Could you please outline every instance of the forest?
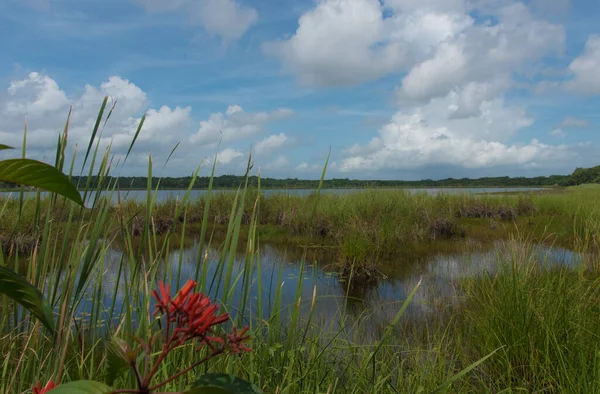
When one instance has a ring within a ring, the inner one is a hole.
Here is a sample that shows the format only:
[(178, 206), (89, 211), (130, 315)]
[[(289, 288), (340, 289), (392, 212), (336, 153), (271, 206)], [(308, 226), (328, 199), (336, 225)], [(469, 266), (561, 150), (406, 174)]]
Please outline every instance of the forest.
[[(395, 180), (359, 180), (344, 178), (340, 179), (336, 178), (324, 180), (323, 187), (328, 189), (337, 188), (390, 188), (413, 187), (502, 187), (553, 186), (560, 185), (569, 186), (600, 179), (600, 167), (594, 167), (596, 176), (587, 173), (593, 169), (577, 169), (574, 174), (569, 176), (557, 175), (534, 177), (487, 177), (474, 179), (466, 178), (457, 179), (451, 178), (437, 180), (427, 179), (415, 181)], [(308, 189), (317, 188), (320, 180), (306, 180), (294, 178), (281, 179), (271, 178), (260, 178), (261, 188), (270, 189)], [(191, 182), (192, 176), (178, 177), (152, 178), (152, 187), (162, 189), (187, 189)], [(244, 176), (228, 175), (214, 176), (213, 183), (213, 189), (224, 189), (237, 188), (244, 180)], [(88, 176), (72, 176), (73, 182), (81, 188), (87, 185), (93, 188), (104, 185), (114, 185), (115, 177), (100, 178), (92, 176), (88, 185)], [(118, 188), (122, 190), (133, 189), (145, 189), (148, 184), (148, 177), (126, 177), (118, 177)], [(210, 177), (198, 177), (194, 184), (193, 189), (205, 189), (209, 187)], [(9, 183), (0, 183), (0, 189), (10, 189), (17, 186)], [(258, 179), (255, 175), (249, 178), (249, 185), (258, 185)]]

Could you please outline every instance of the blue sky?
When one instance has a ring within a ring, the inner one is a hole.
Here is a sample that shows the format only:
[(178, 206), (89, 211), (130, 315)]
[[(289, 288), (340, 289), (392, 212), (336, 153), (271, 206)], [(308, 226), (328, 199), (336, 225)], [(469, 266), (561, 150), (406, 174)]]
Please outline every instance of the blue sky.
[[(141, 115), (147, 112), (147, 122), (127, 166), (118, 170), (122, 174), (145, 174), (150, 153), (159, 175), (188, 175), (198, 164), (217, 155), (219, 173), (242, 173), (250, 150), (263, 176), (317, 178), (331, 146), (332, 154), (328, 177), (408, 179), (502, 175), (542, 175), (571, 172), (575, 167), (597, 165), (600, 119), (600, 30), (597, 23), (600, 7), (598, 1), (540, 0), (301, 0), (100, 0), (3, 0), (0, 9), (0, 142), (21, 146), (23, 118), (27, 116), (29, 156), (51, 161), (57, 133), (61, 130), (71, 105), (74, 111), (70, 136), (71, 149), (80, 152), (87, 144), (97, 110), (105, 94), (116, 100), (115, 111), (103, 132), (101, 145), (112, 143), (115, 162), (123, 157)], [(162, 165), (176, 143), (181, 143), (169, 164)]]

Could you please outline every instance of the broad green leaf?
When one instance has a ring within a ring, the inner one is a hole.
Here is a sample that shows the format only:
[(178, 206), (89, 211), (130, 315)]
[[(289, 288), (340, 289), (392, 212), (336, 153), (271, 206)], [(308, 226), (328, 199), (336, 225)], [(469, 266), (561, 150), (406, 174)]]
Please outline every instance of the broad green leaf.
[(27, 159), (11, 159), (9, 160), (0, 161), (0, 181), (16, 183), (37, 187), (41, 189), (59, 194), (83, 206), (83, 202), (77, 189), (71, 182), (67, 176), (53, 166), (35, 160)]
[(87, 380), (80, 380), (63, 384), (49, 391), (48, 394), (109, 394), (114, 392), (114, 390), (108, 386), (103, 383)]
[(192, 384), (190, 390), (183, 392), (186, 394), (262, 394), (263, 392), (254, 384), (227, 374), (207, 374), (202, 376)]
[(45, 301), (43, 294), (26, 280), (15, 272), (3, 266), (0, 266), (0, 293), (4, 294), (15, 301), (31, 312), (35, 316), (54, 334), (55, 329), (54, 322), (51, 309)]
[(15, 148), (2, 144), (0, 144), (0, 150), (14, 149)]
[(107, 347), (107, 375), (106, 379), (107, 383), (112, 385), (116, 379), (122, 376), (130, 367), (130, 358), (134, 361), (136, 357), (127, 342), (119, 338), (113, 338)]

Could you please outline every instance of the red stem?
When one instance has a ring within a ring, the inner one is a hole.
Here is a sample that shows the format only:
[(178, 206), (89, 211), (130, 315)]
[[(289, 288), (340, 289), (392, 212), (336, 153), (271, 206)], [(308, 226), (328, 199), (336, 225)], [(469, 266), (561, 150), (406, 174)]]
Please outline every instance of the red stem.
[(156, 373), (157, 372), (160, 365), (170, 351), (172, 350), (171, 347), (172, 337), (168, 342), (163, 345), (163, 349), (160, 355), (149, 374), (148, 375), (144, 380), (143, 384), (144, 388), (149, 386), (150, 383), (153, 377)]

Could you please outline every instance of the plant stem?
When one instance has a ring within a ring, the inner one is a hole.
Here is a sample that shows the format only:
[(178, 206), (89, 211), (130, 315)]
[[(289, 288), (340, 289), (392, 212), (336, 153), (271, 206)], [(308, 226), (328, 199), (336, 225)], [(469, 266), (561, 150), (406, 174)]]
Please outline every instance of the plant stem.
[(152, 391), (163, 386), (179, 377), (183, 375), (212, 358), (224, 352), (224, 348), (221, 348), (214, 351), (210, 354), (188, 367), (174, 375), (162, 382), (150, 388), (150, 391)]

